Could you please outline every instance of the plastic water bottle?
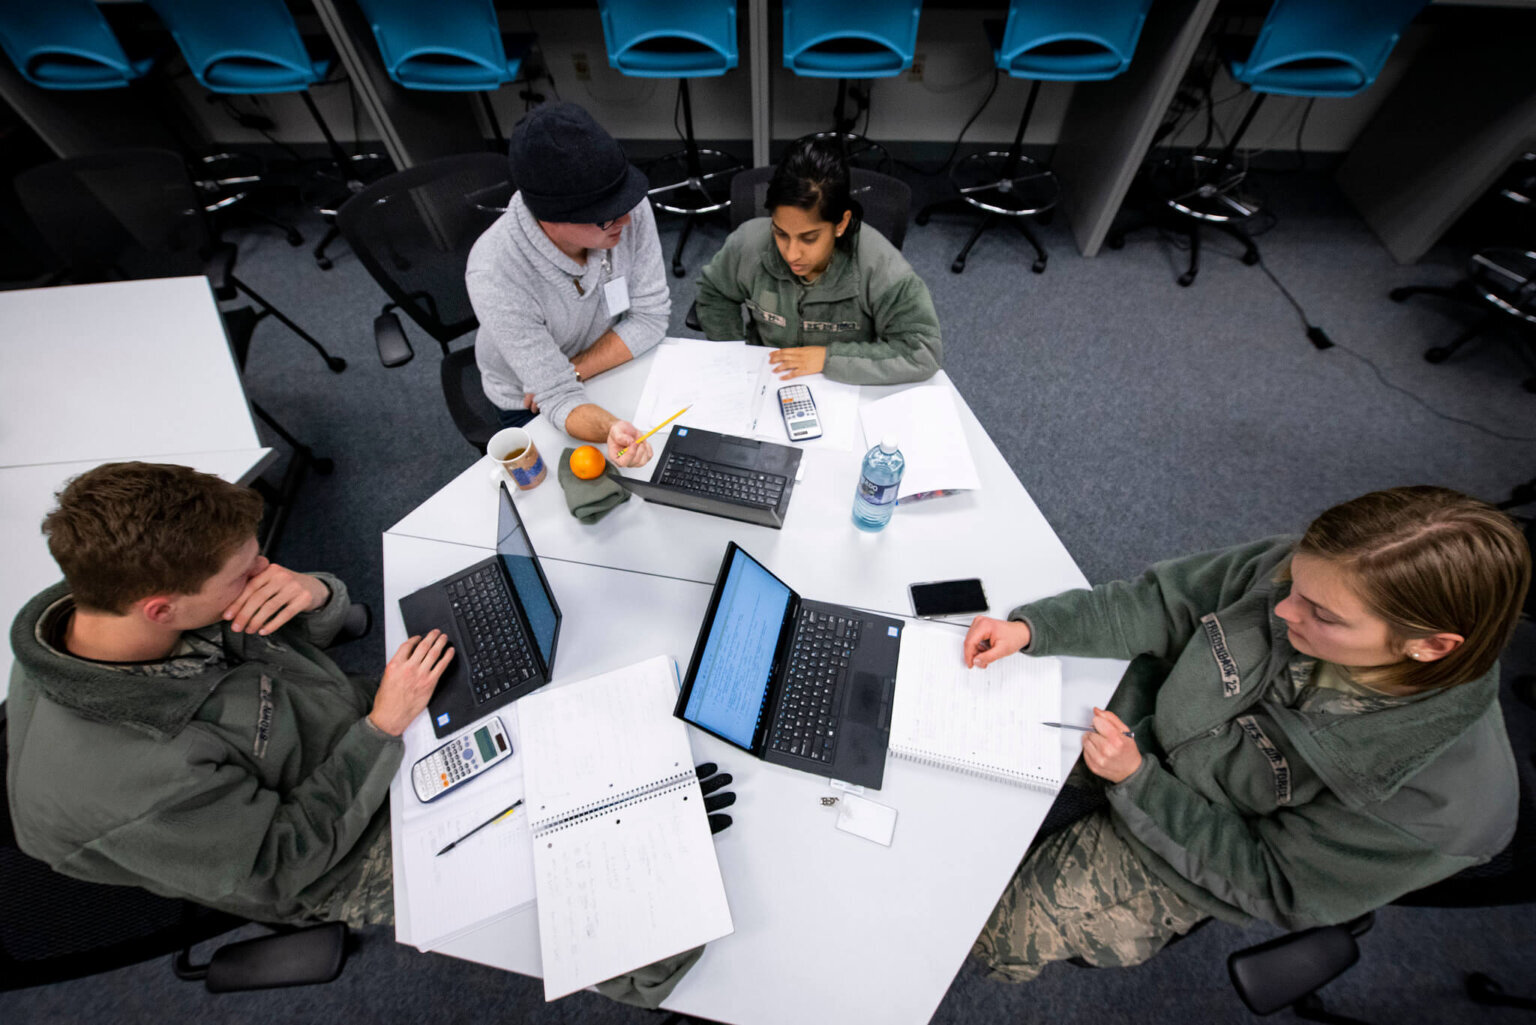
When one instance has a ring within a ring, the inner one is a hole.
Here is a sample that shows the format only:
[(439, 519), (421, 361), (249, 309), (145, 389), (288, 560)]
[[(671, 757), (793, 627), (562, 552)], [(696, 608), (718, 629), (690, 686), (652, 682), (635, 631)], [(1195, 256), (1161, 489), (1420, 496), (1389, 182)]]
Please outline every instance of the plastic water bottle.
[(853, 522), (859, 529), (870, 532), (880, 531), (887, 525), (896, 506), (899, 486), (904, 471), (905, 461), (894, 436), (886, 436), (875, 446), (870, 449), (863, 460), (860, 480), (855, 492), (852, 513)]

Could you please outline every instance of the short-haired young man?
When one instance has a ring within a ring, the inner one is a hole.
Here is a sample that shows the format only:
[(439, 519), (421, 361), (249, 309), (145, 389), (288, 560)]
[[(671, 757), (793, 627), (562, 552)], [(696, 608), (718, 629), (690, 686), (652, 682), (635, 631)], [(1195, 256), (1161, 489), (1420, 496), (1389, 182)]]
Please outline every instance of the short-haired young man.
[(609, 459), (623, 466), (641, 466), (652, 457), (649, 443), (633, 444), (640, 431), (587, 398), (583, 382), (654, 347), (666, 333), (671, 301), (645, 176), (629, 163), (620, 145), (579, 105), (561, 102), (537, 107), (515, 126), (509, 149), (510, 169), (516, 189), (507, 211), (475, 243), (467, 263), (466, 284), (480, 325), (475, 355), (486, 395), (501, 411), (502, 426), (520, 426), (538, 412), (575, 439), (607, 443)]
[(30, 600), (14, 622), (10, 638), (16, 658), (8, 696), (8, 797), (20, 848), (65, 874), (93, 882), (134, 885), (262, 921), (343, 920), (355, 925), (393, 921), (387, 795), (404, 750), (400, 734), (424, 707), (454, 652), (437, 631), (401, 644), (377, 684), (346, 676), (321, 649), (337, 635), (350, 605), (344, 585), (329, 574), (297, 574), (260, 556), (255, 535), (263, 505), (254, 492), (182, 466), (116, 462), (89, 471), (67, 485), (42, 527), (66, 579)]

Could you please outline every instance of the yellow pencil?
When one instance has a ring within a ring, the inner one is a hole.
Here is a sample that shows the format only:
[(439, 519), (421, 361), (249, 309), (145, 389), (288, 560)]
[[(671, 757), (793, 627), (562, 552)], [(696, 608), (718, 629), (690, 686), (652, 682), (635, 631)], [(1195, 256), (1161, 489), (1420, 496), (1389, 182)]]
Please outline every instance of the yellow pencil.
[[(691, 408), (691, 403), (681, 409), (636, 440), (633, 444), (637, 445), (643, 442), (686, 412)], [(625, 454), (630, 446), (627, 446), (618, 453), (621, 456)]]

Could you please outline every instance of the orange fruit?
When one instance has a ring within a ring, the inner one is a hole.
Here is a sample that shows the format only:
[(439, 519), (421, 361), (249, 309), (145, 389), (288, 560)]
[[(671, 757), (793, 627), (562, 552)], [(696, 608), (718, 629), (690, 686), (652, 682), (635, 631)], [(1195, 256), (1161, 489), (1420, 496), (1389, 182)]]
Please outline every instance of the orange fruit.
[(574, 450), (570, 458), (570, 466), (573, 474), (579, 479), (588, 480), (595, 479), (603, 474), (606, 463), (604, 455), (595, 447), (591, 445), (583, 445)]

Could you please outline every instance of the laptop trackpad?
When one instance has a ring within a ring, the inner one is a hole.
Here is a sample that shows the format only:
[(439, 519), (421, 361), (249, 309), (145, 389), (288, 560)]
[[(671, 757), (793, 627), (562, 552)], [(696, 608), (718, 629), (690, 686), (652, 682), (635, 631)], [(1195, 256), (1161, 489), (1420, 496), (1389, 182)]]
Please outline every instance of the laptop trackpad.
[(852, 680), (852, 692), (845, 715), (849, 721), (876, 728), (881, 728), (883, 682), (881, 676), (868, 672), (854, 672)]

